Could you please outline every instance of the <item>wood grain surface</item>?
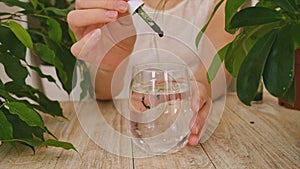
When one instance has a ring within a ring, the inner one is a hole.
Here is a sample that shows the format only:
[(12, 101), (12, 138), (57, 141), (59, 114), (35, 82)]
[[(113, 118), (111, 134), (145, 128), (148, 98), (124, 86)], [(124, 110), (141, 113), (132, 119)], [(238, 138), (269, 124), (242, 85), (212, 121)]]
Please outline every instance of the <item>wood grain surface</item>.
[[(59, 140), (72, 142), (77, 149), (79, 153), (52, 147), (43, 147), (37, 148), (35, 154), (27, 147), (20, 145), (16, 149), (6, 144), (0, 145), (0, 169), (79, 169), (83, 168), (120, 169), (198, 169), (204, 168), (209, 169), (282, 169), (300, 169), (300, 111), (293, 110), (282, 107), (277, 104), (277, 99), (266, 94), (262, 104), (257, 104), (250, 107), (246, 106), (239, 102), (235, 94), (228, 94), (226, 98), (226, 106), (220, 123), (210, 138), (205, 142), (196, 146), (187, 146), (178, 152), (166, 155), (161, 155), (145, 158), (140, 158), (137, 148), (130, 139), (123, 141), (123, 137), (118, 138), (109, 127), (104, 134), (97, 132), (102, 126), (89, 117), (89, 111), (82, 114), (76, 113), (76, 104), (69, 102), (62, 103), (65, 115), (69, 120), (45, 116), (44, 121), (49, 128)], [(124, 136), (128, 135), (127, 131), (128, 123), (126, 118), (118, 113), (118, 108), (122, 108), (119, 103), (107, 102), (99, 102), (98, 107), (101, 111), (106, 124), (116, 131)], [(108, 151), (102, 146), (111, 146), (112, 151)], [(91, 113), (96, 108), (91, 106)], [(125, 153), (126, 157), (119, 155)], [(86, 131), (90, 127), (92, 131)], [(87, 127), (82, 126), (85, 122)], [(93, 135), (92, 138), (88, 135)]]

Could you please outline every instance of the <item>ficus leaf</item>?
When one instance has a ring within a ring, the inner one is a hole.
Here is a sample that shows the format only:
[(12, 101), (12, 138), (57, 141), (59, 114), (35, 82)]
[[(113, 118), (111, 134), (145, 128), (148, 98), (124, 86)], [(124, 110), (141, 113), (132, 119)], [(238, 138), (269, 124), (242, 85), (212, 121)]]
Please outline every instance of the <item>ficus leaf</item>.
[(39, 77), (44, 78), (45, 78), (50, 82), (52, 82), (56, 84), (56, 80), (50, 75), (47, 75), (43, 73), (39, 67), (35, 67), (35, 66), (28, 65), (29, 68), (36, 72), (39, 76)]
[[(2, 63), (4, 67), (6, 73), (8, 77), (15, 81), (17, 83), (21, 84), (25, 84), (25, 80), (29, 73), (28, 72), (27, 68), (25, 67), (21, 64), (19, 59), (14, 57), (15, 56), (9, 55), (10, 54), (0, 52), (0, 63)], [(19, 71), (16, 71), (17, 70)]]
[(29, 145), (33, 147), (38, 147), (42, 145), (43, 143), (43, 141), (31, 138), (17, 138), (19, 139), (14, 139), (10, 141), (16, 141), (24, 143)]
[[(42, 60), (50, 64), (55, 66), (55, 67), (58, 71), (58, 75), (60, 79), (63, 84), (67, 83), (68, 79), (68, 75), (66, 73), (64, 70), (64, 66), (65, 66), (61, 61), (56, 55), (55, 52), (46, 45), (45, 44), (37, 43), (36, 46), (37, 52), (39, 56), (40, 56)], [(69, 76), (69, 77), (73, 77), (71, 76)]]
[(73, 44), (74, 43), (77, 41), (75, 36), (72, 30), (70, 29), (68, 29), (68, 33)]
[(4, 105), (8, 107), (10, 113), (13, 114), (18, 115), (19, 118), (30, 126), (33, 127), (39, 127), (42, 129), (44, 129), (44, 124), (42, 119), (38, 113), (33, 109), (27, 105), (21, 102), (8, 102)]
[(45, 113), (49, 114), (53, 116), (57, 116), (65, 118), (63, 115), (62, 110), (58, 101), (53, 101), (46, 97), (44, 93), (36, 89), (35, 89), (28, 85), (20, 85), (13, 82), (9, 82), (5, 84), (6, 89), (11, 93), (12, 93), (18, 97), (21, 98), (26, 97), (36, 102), (39, 105), (33, 104), (30, 105), (44, 113)]
[[(17, 6), (19, 10), (13, 13), (0, 11), (1, 20), (0, 31), (0, 51), (2, 59), (2, 64), (6, 67), (5, 72), (11, 80), (4, 85), (0, 78), (0, 104), (3, 104), (0, 111), (4, 113), (8, 121), (12, 126), (13, 132), (12, 139), (6, 138), (7, 142), (13, 144), (18, 141), (30, 147), (34, 150), (37, 145), (42, 146), (44, 143), (44, 135), (51, 135), (55, 138), (53, 134), (45, 127), (41, 117), (37, 111), (42, 112), (56, 116), (64, 117), (58, 101), (52, 101), (42, 92), (28, 85), (24, 81), (25, 76), (28, 77), (27, 67), (35, 71), (41, 78), (45, 78), (52, 82), (56, 81), (50, 76), (46, 75), (37, 67), (29, 65), (25, 58), (26, 50), (30, 48), (30, 52), (37, 56), (38, 59), (42, 58), (50, 62), (48, 66), (55, 66), (59, 79), (62, 84), (68, 85), (68, 90), (72, 89), (69, 84), (72, 79), (72, 74), (63, 71), (70, 70), (72, 66), (66, 66), (63, 64), (74, 64), (65, 60), (61, 61), (60, 58), (66, 57), (63, 52), (57, 50), (64, 50), (69, 53), (70, 47), (73, 43), (68, 33), (69, 29), (66, 20), (67, 13), (73, 8), (74, 0), (56, 0), (52, 1), (42, 0), (27, 0), (24, 2), (21, 0), (0, 0), (8, 6)], [(30, 17), (27, 28), (21, 26), (20, 22), (14, 22), (17, 20), (22, 22), (23, 18), (19, 18), (19, 16)], [(50, 142), (45, 142), (45, 145), (67, 147), (68, 149), (71, 147), (61, 144)], [(45, 44), (46, 47), (38, 51), (35, 44)], [(4, 123), (1, 115), (0, 125)], [(6, 133), (2, 133), (0, 126), (0, 135)], [(60, 29), (57, 28), (60, 24)]]
[(0, 46), (4, 47), (3, 48), (3, 52), (7, 52), (9, 51), (13, 55), (17, 57), (23, 59), (21, 60), (25, 60), (26, 51), (26, 47), (20, 42), (12, 31), (8, 28), (4, 26), (0, 25)]
[(2, 81), (1, 80), (0, 78), (0, 99), (2, 97), (4, 99), (8, 101), (13, 101), (17, 100), (15, 99), (11, 96), (10, 95), (6, 89)]
[(9, 26), (12, 31), (16, 36), (23, 44), (25, 46), (31, 50), (32, 52), (33, 50), (33, 43), (31, 37), (25, 28), (24, 28), (18, 23), (14, 21), (9, 21)]
[(34, 8), (35, 10), (37, 8), (38, 0), (30, 0), (30, 1)]
[[(82, 90), (80, 94), (80, 99), (82, 99), (86, 97), (87, 96), (93, 96), (93, 86), (91, 84), (91, 79), (90, 74), (88, 68), (85, 63), (81, 61), (77, 61), (77, 64), (79, 67), (81, 75), (80, 78), (81, 79), (80, 84), (81, 90)], [(73, 86), (77, 84), (75, 82), (75, 84)]]
[(39, 92), (37, 92), (37, 93), (39, 97), (39, 102), (38, 100), (39, 106), (35, 107), (45, 113), (47, 113), (53, 116), (57, 116), (62, 117), (66, 119), (67, 119), (63, 114), (62, 108), (60, 106), (59, 102), (57, 101), (50, 100), (47, 96), (43, 94), (45, 93)]
[(44, 140), (44, 134), (45, 130), (40, 128), (41, 127), (33, 127), (28, 125), (27, 123), (20, 119), (18, 115), (13, 114), (9, 113), (9, 110), (4, 110), (6, 111), (7, 119), (12, 125), (13, 129), (13, 137), (16, 138), (34, 138), (34, 136), (40, 139), (40, 140)]
[(275, 10), (263, 7), (249, 7), (243, 9), (234, 15), (230, 23), (230, 28), (237, 28), (247, 26), (251, 26), (267, 24), (269, 23), (276, 22), (283, 20), (283, 15), (279, 12)]
[(59, 22), (58, 22), (54, 19), (52, 18), (48, 18), (47, 21), (48, 28), (48, 32), (49, 38), (53, 40), (54, 41), (59, 43), (61, 41), (62, 37), (62, 30), (60, 25)]
[(268, 57), (263, 74), (263, 77), (266, 89), (274, 96), (279, 97), (283, 97), (292, 84), (294, 77), (294, 46), (291, 31), (291, 25), (287, 25), (279, 30)]
[(19, 139), (4, 140), (7, 142), (16, 142), (16, 141), (24, 143), (32, 147), (49, 146), (57, 147), (67, 149), (65, 150), (69, 150), (71, 149), (77, 152), (78, 152), (74, 146), (70, 143), (56, 140), (50, 139), (43, 141), (31, 138), (17, 138)]
[(15, 6), (20, 7), (27, 10), (31, 10), (31, 8), (29, 4), (30, 3), (19, 1), (21, 0), (2, 0), (0, 1), (4, 3), (8, 6)]
[(44, 9), (48, 12), (52, 12), (56, 14), (56, 15), (63, 16), (63, 17), (67, 16), (67, 15), (70, 11), (70, 9), (60, 9), (52, 7), (48, 7)]
[(13, 137), (13, 130), (12, 125), (7, 119), (4, 113), (0, 110), (0, 140), (5, 140), (14, 138)]
[[(55, 68), (58, 69), (58, 73), (59, 71), (58, 77), (59, 77), (62, 83), (62, 85), (65, 91), (66, 91), (69, 95), (75, 85), (74, 85), (76, 81), (77, 83), (77, 74), (74, 72), (76, 71), (75, 67), (76, 63), (76, 59), (72, 54), (69, 49), (68, 49), (64, 46), (58, 46), (54, 45), (55, 50), (57, 54), (57, 56), (64, 56), (59, 58), (62, 63), (64, 66), (60, 68), (58, 67)], [(65, 73), (67, 78), (65, 79), (61, 79), (65, 77), (61, 77), (60, 72), (61, 71)]]
[(70, 143), (56, 140), (52, 139), (50, 139), (46, 140), (46, 141), (42, 143), (42, 145), (47, 146), (51, 146), (63, 148), (67, 150), (70, 150), (71, 149), (77, 152), (76, 148)]
[(239, 98), (244, 104), (249, 105), (255, 96), (257, 92), (258, 87), (261, 80), (262, 73), (268, 56), (276, 36), (276, 32), (275, 31), (271, 31), (257, 41), (248, 54), (244, 60), (239, 71), (237, 78), (237, 94)]

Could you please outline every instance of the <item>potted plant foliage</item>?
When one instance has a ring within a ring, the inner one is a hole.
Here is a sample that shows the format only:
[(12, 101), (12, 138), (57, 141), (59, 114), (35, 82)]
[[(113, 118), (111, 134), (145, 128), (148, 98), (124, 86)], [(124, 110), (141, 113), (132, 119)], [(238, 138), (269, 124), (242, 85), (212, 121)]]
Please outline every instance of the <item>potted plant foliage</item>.
[[(58, 101), (50, 100), (44, 93), (37, 89), (26, 83), (25, 79), (30, 76), (29, 70), (36, 72), (40, 78), (44, 78), (53, 83), (58, 83), (52, 76), (44, 74), (38, 66), (31, 65), (25, 60), (26, 50), (29, 50), (32, 55), (37, 57), (45, 64), (55, 67), (58, 78), (64, 90), (69, 94), (73, 88), (72, 82), (74, 69), (76, 60), (70, 52), (70, 47), (74, 41), (74, 37), (72, 33), (69, 29), (66, 20), (66, 15), (73, 6), (74, 1), (62, 0), (32, 0), (25, 2), (18, 0), (0, 0), (8, 6), (15, 6), (21, 9), (14, 13), (0, 12), (0, 62), (5, 69), (6, 75), (11, 79), (7, 82), (0, 81), (0, 140), (3, 143), (8, 143), (14, 146), (18, 142), (27, 145), (33, 149), (38, 146), (53, 146), (76, 150), (72, 144), (70, 143), (57, 140), (44, 124), (42, 114), (66, 118), (63, 114), (62, 110)], [(21, 27), (20, 21), (28, 23), (28, 28)], [(28, 20), (22, 20), (20, 16), (27, 16)]]
[(225, 29), (228, 33), (237, 34), (234, 40), (221, 49), (215, 57), (208, 71), (208, 78), (211, 82), (222, 62), (224, 62), (226, 68), (237, 80), (237, 93), (238, 97), (244, 104), (249, 105), (255, 96), (260, 82), (263, 81), (265, 87), (269, 93), (283, 101), (299, 108), (300, 100), (299, 94), (295, 95), (296, 91), (300, 91), (300, 75), (295, 75), (296, 69), (299, 69), (299, 60), (297, 65), (296, 51), (300, 48), (300, 0), (260, 0), (253, 6), (245, 7), (247, 0), (220, 0), (206, 25), (202, 29), (196, 39), (196, 44), (198, 45), (202, 35), (214, 14), (222, 3), (225, 3)]

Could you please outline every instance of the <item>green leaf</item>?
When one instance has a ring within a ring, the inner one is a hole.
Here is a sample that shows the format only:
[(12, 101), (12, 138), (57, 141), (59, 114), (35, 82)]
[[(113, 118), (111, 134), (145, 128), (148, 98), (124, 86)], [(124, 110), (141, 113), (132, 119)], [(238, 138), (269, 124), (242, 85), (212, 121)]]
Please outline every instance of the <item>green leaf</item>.
[(0, 25), (0, 41), (1, 45), (0, 46), (4, 47), (4, 52), (9, 51), (15, 56), (22, 59), (23, 60), (25, 60), (26, 52), (26, 47), (21, 43), (10, 29), (4, 26)]
[(74, 43), (77, 41), (75, 36), (71, 29), (68, 28), (68, 33), (73, 44)]
[(5, 53), (1, 53), (0, 51), (0, 63), (2, 63), (5, 69), (5, 72), (7, 75), (9, 77), (17, 83), (21, 84), (25, 84), (25, 80), (29, 73), (28, 72), (27, 68), (26, 68), (23, 66), (18, 58), (15, 58), (15, 57)]
[(230, 29), (229, 23), (230, 25), (231, 20), (240, 7), (244, 4), (246, 0), (228, 0), (226, 1), (225, 12), (225, 30), (229, 33), (234, 34), (236, 31), (236, 29)]
[(208, 70), (207, 74), (207, 78), (210, 84), (215, 77), (219, 69), (220, 68), (226, 54), (228, 49), (231, 45), (231, 43), (228, 44), (218, 51), (219, 52), (215, 55), (213, 60)]
[(60, 25), (56, 20), (52, 18), (48, 18), (47, 21), (47, 25), (49, 26), (48, 28), (48, 32), (49, 38), (58, 43), (61, 41), (62, 37), (62, 30)]
[(33, 50), (33, 43), (31, 37), (27, 31), (18, 23), (13, 21), (9, 21), (9, 24), (10, 28), (12, 31), (16, 36), (23, 44), (25, 46), (31, 50), (32, 52)]
[(235, 78), (238, 74), (240, 67), (244, 60), (246, 56), (253, 46), (257, 41), (259, 39), (275, 27), (274, 24), (266, 24), (268, 25), (263, 25), (244, 28), (243, 29), (239, 35), (235, 38), (232, 44), (232, 47), (228, 49), (228, 50), (225, 57), (225, 66), (229, 73)]
[(70, 143), (56, 140), (51, 139), (45, 140), (47, 141), (42, 141), (30, 138), (18, 138), (20, 139), (16, 139), (6, 140), (6, 142), (16, 142), (16, 141), (24, 143), (31, 146), (32, 147), (49, 146), (57, 147), (67, 149), (65, 150), (69, 150), (71, 149), (77, 152), (78, 152), (74, 146)]
[(47, 75), (43, 73), (39, 67), (35, 67), (35, 66), (28, 65), (28, 67), (36, 72), (39, 76), (39, 77), (44, 78), (45, 78), (50, 82), (56, 83), (56, 81), (51, 75)]
[(291, 13), (295, 13), (297, 10), (297, 6), (295, 1), (293, 0), (273, 0), (275, 3), (276, 4), (281, 8), (286, 11)]
[(27, 123), (20, 119), (18, 115), (12, 114), (10, 114), (8, 110), (5, 109), (7, 117), (7, 120), (12, 124), (13, 130), (13, 138), (33, 138), (33, 136), (35, 136), (39, 138), (40, 140), (44, 140), (44, 134), (42, 134), (46, 131), (44, 130), (39, 127), (32, 127), (27, 124)]
[(277, 6), (274, 2), (273, 0), (260, 0), (254, 5), (257, 7), (264, 7), (272, 9), (276, 9), (277, 7)]
[(30, 138), (17, 138), (19, 139), (14, 139), (10, 141), (16, 141), (24, 143), (29, 145), (33, 147), (38, 147), (42, 145), (43, 143), (43, 141)]
[(232, 19), (230, 24), (230, 28), (235, 28), (247, 26), (261, 25), (274, 22), (282, 21), (284, 17), (283, 16), (281, 13), (275, 10), (267, 8), (261, 7), (248, 7), (250, 8), (245, 8), (234, 15)]
[(263, 74), (263, 77), (266, 89), (274, 96), (279, 97), (283, 97), (287, 91), (290, 87), (294, 79), (294, 46), (291, 31), (291, 25), (287, 25), (278, 31), (278, 34), (274, 42), (268, 57)]
[[(93, 86), (91, 84), (91, 79), (90, 74), (88, 68), (85, 63), (81, 61), (77, 61), (77, 65), (78, 65), (80, 70), (79, 70), (81, 74), (81, 79), (80, 86), (82, 91), (80, 95), (80, 99), (82, 99), (86, 97), (87, 96), (93, 96)], [(75, 87), (76, 83), (76, 81), (74, 84)]]
[(300, 48), (300, 23), (295, 23), (297, 24), (294, 24), (293, 23), (291, 32), (295, 46), (295, 50), (296, 49)]
[(2, 0), (0, 1), (4, 3), (8, 6), (15, 6), (20, 7), (24, 9), (29, 10), (31, 9), (31, 5), (30, 7), (29, 3), (23, 2), (19, 0)]
[[(39, 56), (40, 56), (42, 60), (50, 64), (55, 66), (55, 67), (58, 71), (58, 76), (63, 84), (66, 84), (68, 81), (68, 77), (72, 77), (72, 75), (70, 76), (68, 76), (66, 72), (64, 70), (64, 66), (66, 66), (70, 63), (64, 64), (63, 64), (59, 58), (58, 58), (53, 50), (49, 48), (49, 46), (39, 43), (37, 43), (36, 46), (37, 51)], [(62, 55), (60, 56), (64, 56), (63, 59), (66, 56)]]
[(71, 9), (61, 9), (52, 7), (48, 7), (44, 9), (48, 12), (52, 12), (57, 15), (59, 16), (66, 17), (68, 13), (69, 13)]
[(31, 107), (23, 103), (19, 102), (9, 102), (4, 105), (7, 106), (11, 114), (16, 114), (22, 121), (26, 122), (29, 126), (34, 127), (39, 127), (42, 129), (44, 129), (44, 125), (43, 121), (38, 113)]
[(238, 72), (241, 64), (247, 54), (246, 48), (245, 47), (245, 43), (247, 35), (243, 33), (240, 34), (236, 36), (236, 37), (231, 44), (227, 51), (224, 59), (226, 70), (234, 77), (236, 77)]
[(64, 148), (64, 149), (69, 150), (71, 149), (76, 151), (77, 152), (78, 152), (74, 146), (70, 143), (56, 140), (50, 139), (47, 140), (41, 145), (50, 146)]
[(5, 140), (14, 138), (13, 137), (13, 130), (12, 125), (7, 119), (4, 113), (0, 110), (0, 140)]
[(200, 32), (198, 33), (196, 38), (195, 41), (196, 47), (198, 47), (201, 39), (203, 35), (203, 34), (206, 30), (211, 21), (215, 14), (218, 10), (219, 8), (225, 0), (220, 0), (214, 8), (214, 9), (210, 17), (206, 23), (202, 28)]
[(15, 99), (11, 96), (10, 95), (5, 88), (5, 87), (2, 81), (1, 80), (0, 78), (0, 97), (1, 97), (8, 101), (15, 101)]
[(66, 119), (67, 119), (63, 114), (62, 108), (61, 108), (59, 103), (60, 102), (51, 100), (45, 96), (42, 92), (37, 92), (39, 97), (39, 101), (38, 102), (40, 106), (35, 107), (45, 113), (47, 113), (53, 116), (57, 116), (62, 117)]
[(36, 102), (39, 105), (31, 104), (31, 106), (45, 113), (49, 114), (53, 116), (57, 116), (65, 118), (63, 115), (63, 114), (62, 110), (58, 101), (53, 101), (46, 97), (44, 93), (39, 91), (40, 90), (35, 89), (28, 85), (20, 85), (13, 82), (9, 82), (5, 84), (6, 89), (11, 93), (12, 93), (18, 97), (21, 98), (28, 98)]
[(65, 8), (69, 7), (72, 3), (74, 3), (75, 0), (70, 0), (72, 1), (66, 0), (62, 0), (64, 1), (55, 1), (55, 2), (54, 6), (58, 8)]
[(292, 105), (294, 104), (295, 96), (295, 92), (296, 94), (295, 89), (295, 81), (293, 81), (289, 88), (288, 87), (287, 92), (285, 92), (284, 96), (278, 98), (285, 102)]
[(257, 92), (258, 87), (261, 80), (262, 73), (268, 56), (276, 36), (275, 30), (270, 32), (258, 40), (249, 52), (242, 64), (237, 77), (237, 94), (239, 98), (244, 104), (249, 105), (255, 96)]
[[(60, 68), (60, 67), (55, 66), (58, 71), (58, 76), (62, 83), (62, 85), (65, 91), (66, 91), (69, 95), (75, 85), (72, 85), (78, 82), (77, 81), (77, 74), (73, 72), (77, 71), (76, 70), (75, 67), (76, 63), (76, 59), (72, 54), (69, 49), (64, 46), (57, 46), (53, 45), (55, 46), (56, 55), (58, 56), (62, 56), (64, 57), (60, 57), (60, 59), (64, 66)], [(60, 78), (65, 78), (60, 75), (60, 71), (66, 73), (66, 79), (62, 79)]]
[(37, 8), (38, 0), (30, 0), (30, 1), (34, 8), (35, 10)]

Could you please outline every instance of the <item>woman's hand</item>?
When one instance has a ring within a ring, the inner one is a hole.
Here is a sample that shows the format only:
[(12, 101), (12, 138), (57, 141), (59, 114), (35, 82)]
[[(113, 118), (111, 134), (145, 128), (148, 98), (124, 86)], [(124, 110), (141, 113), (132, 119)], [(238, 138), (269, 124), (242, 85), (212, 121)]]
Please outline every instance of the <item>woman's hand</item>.
[(76, 0), (75, 6), (76, 10), (74, 10), (69, 13), (67, 18), (69, 26), (78, 41), (71, 46), (71, 51), (74, 56), (80, 59), (96, 65), (98, 69), (95, 78), (95, 90), (97, 99), (107, 100), (112, 98), (111, 85), (112, 77), (117, 67), (130, 55), (133, 50), (136, 39), (136, 32), (131, 17), (128, 12), (128, 5), (127, 0)]
[(73, 54), (77, 57), (86, 41), (87, 41), (92, 34), (94, 30), (102, 27), (108, 23), (115, 21), (119, 18), (127, 14), (128, 8), (128, 3), (123, 0), (76, 0), (75, 5), (75, 9), (68, 14), (67, 18), (69, 26), (75, 35), (75, 36), (78, 41), (72, 46), (71, 50)]
[[(89, 38), (95, 31), (97, 29), (101, 28), (106, 25), (115, 21), (119, 23), (118, 19), (124, 16), (128, 15), (128, 5), (127, 0), (76, 0), (75, 5), (75, 9), (68, 14), (67, 18), (69, 26), (75, 35), (75, 36), (78, 41), (72, 46), (71, 51), (76, 57), (78, 57), (83, 47), (86, 43)], [(134, 28), (133, 27), (132, 20), (128, 19), (128, 23), (121, 23), (117, 24), (117, 23), (112, 24), (118, 28), (120, 32), (127, 32), (126, 29), (130, 29), (131, 32)], [(127, 41), (123, 42), (127, 48), (125, 48), (126, 54), (128, 54), (127, 49), (131, 51), (133, 45), (136, 39), (134, 38)], [(114, 32), (109, 32), (112, 34), (116, 33), (116, 34), (120, 33), (115, 29)], [(122, 25), (126, 25), (123, 28)], [(127, 26), (130, 25), (130, 27)]]
[[(191, 133), (188, 140), (189, 145), (197, 145), (201, 136), (201, 135), (205, 130), (204, 126), (211, 111), (212, 105), (211, 91), (211, 87), (210, 85), (205, 78), (204, 79), (198, 78), (198, 79), (194, 81), (193, 80), (191, 84), (192, 88), (191, 87), (192, 93), (192, 108), (194, 112), (196, 112), (192, 120), (190, 125), (190, 129)], [(207, 71), (201, 70), (198, 71), (201, 75)], [(199, 76), (199, 74), (198, 75), (198, 77), (205, 77), (207, 76)]]

